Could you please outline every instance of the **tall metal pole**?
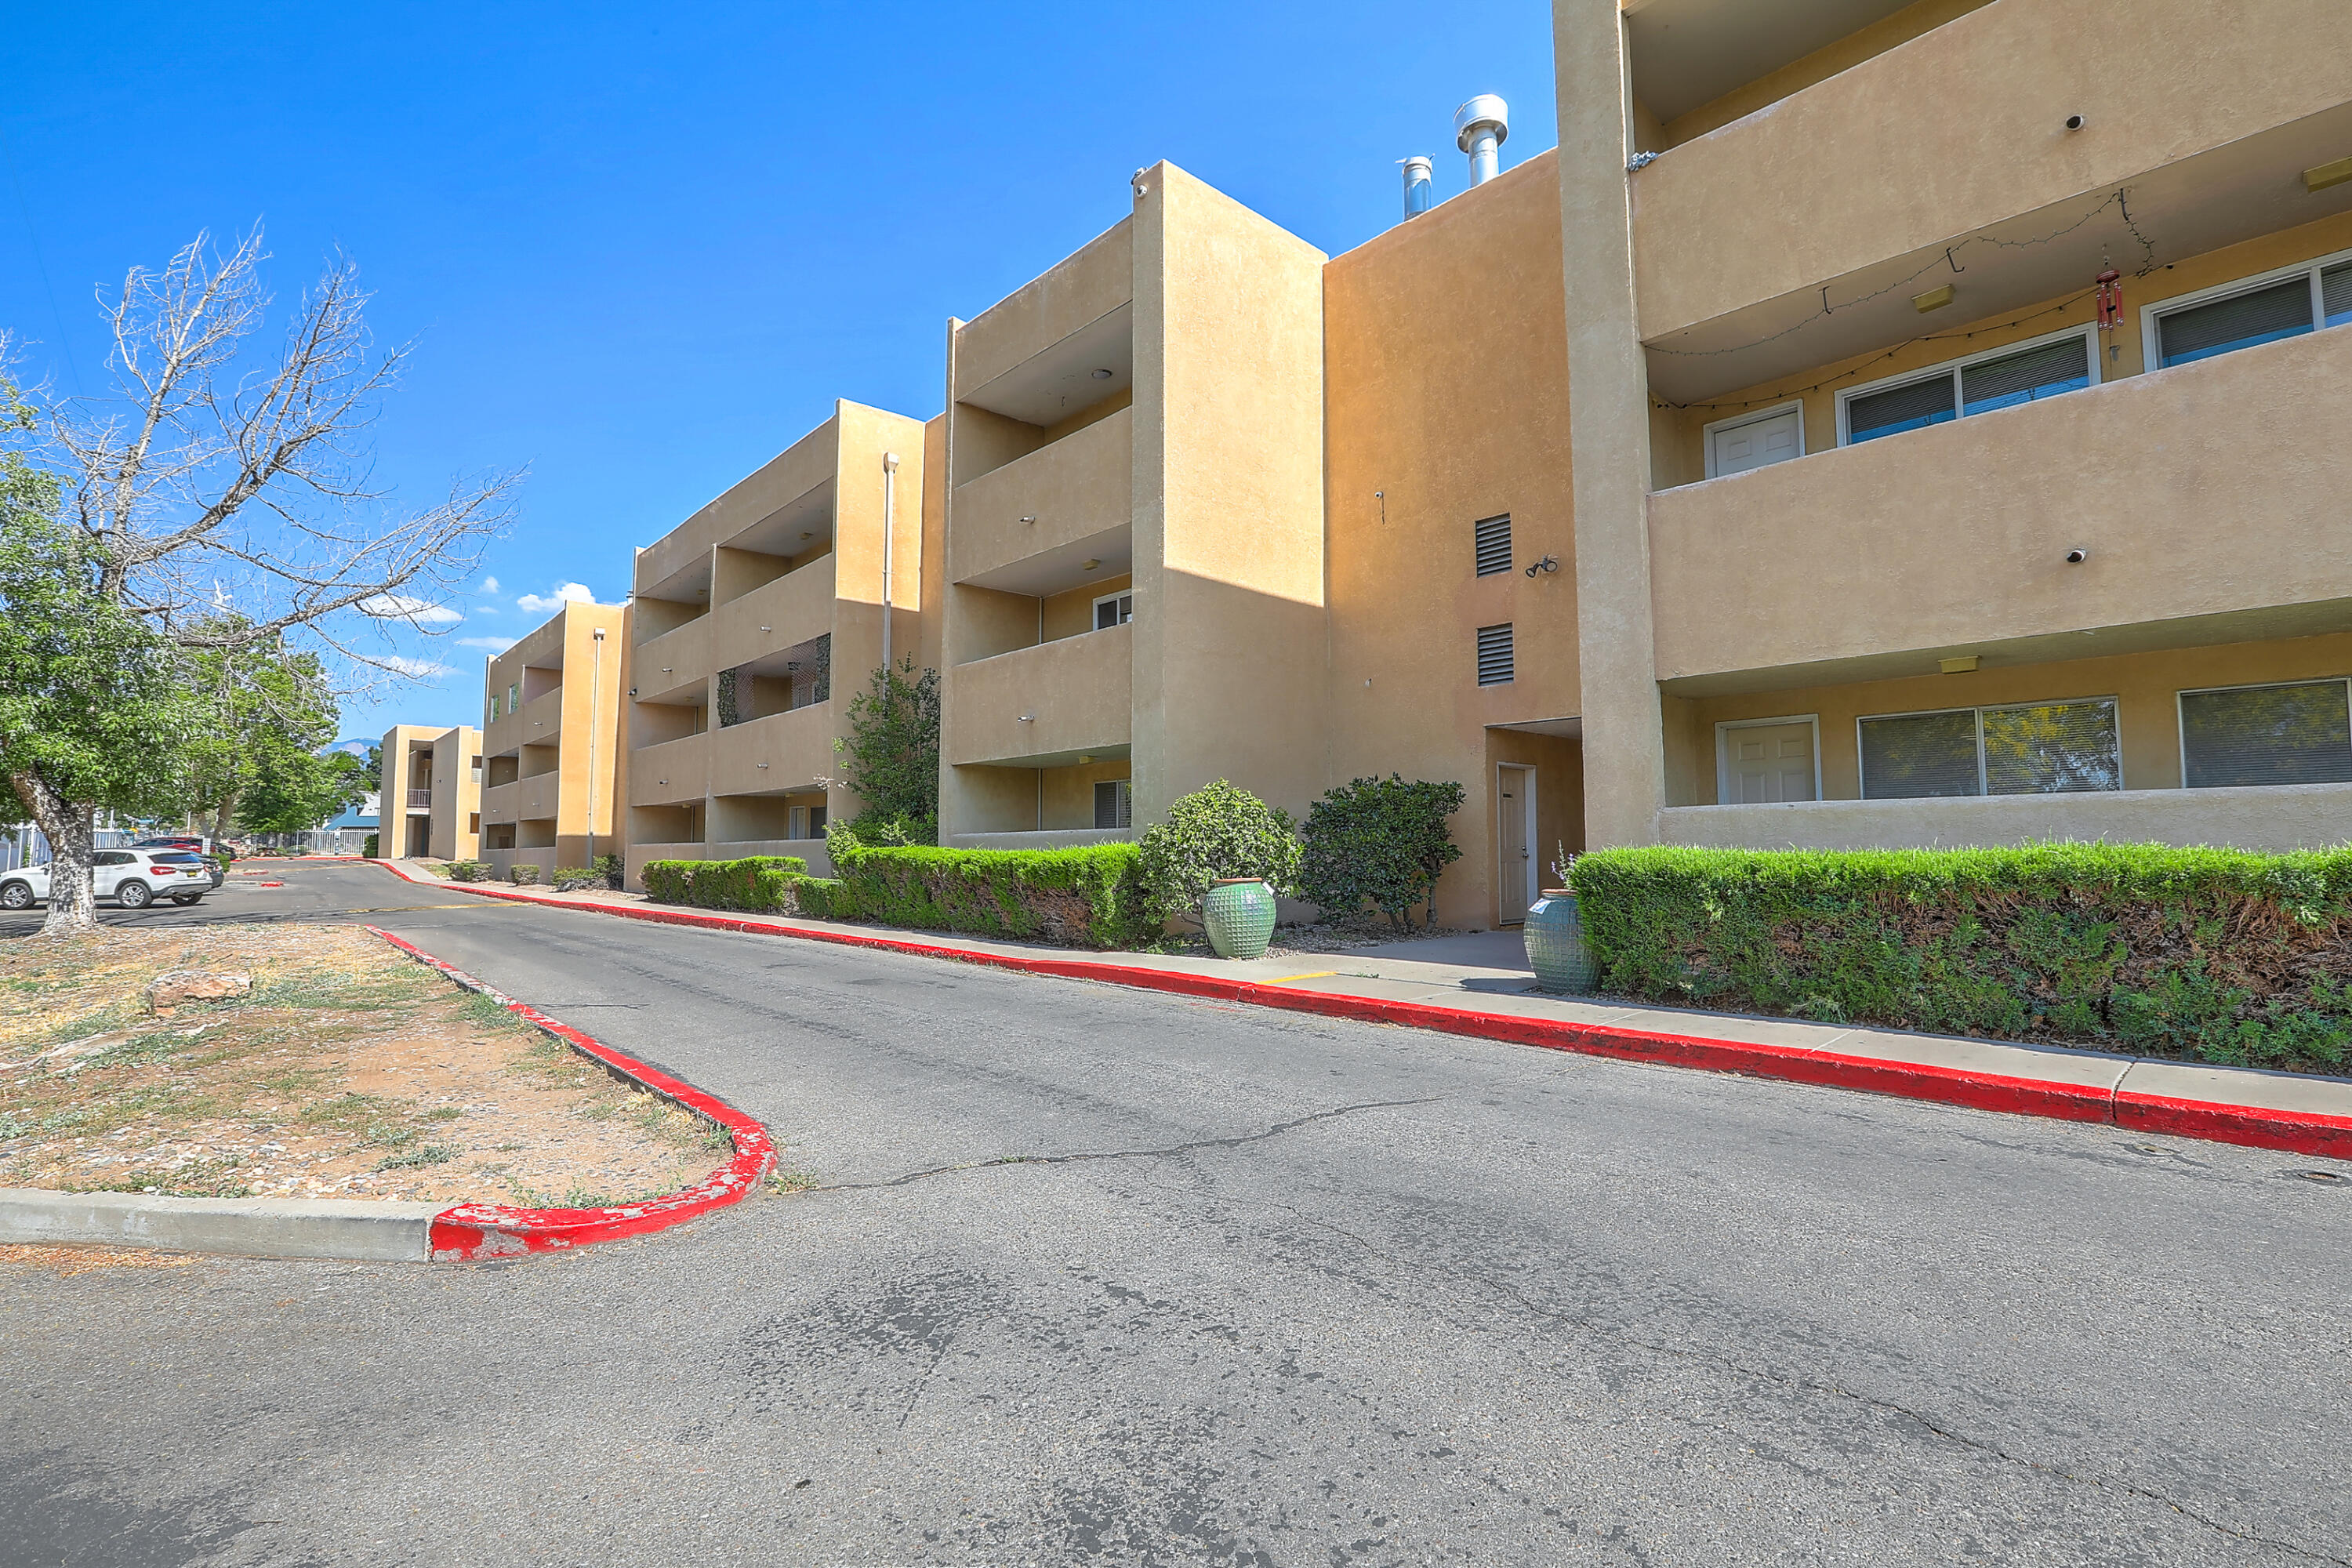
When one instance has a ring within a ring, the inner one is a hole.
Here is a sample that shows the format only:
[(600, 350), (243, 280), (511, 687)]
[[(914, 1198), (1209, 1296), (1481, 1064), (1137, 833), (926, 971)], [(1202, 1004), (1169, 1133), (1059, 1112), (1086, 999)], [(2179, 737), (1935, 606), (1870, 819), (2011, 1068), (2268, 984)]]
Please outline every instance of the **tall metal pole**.
[(600, 627), (592, 630), (592, 696), (590, 710), (585, 864), (588, 869), (594, 869), (597, 746), (598, 730), (601, 718), (601, 652), (605, 635), (604, 629)]

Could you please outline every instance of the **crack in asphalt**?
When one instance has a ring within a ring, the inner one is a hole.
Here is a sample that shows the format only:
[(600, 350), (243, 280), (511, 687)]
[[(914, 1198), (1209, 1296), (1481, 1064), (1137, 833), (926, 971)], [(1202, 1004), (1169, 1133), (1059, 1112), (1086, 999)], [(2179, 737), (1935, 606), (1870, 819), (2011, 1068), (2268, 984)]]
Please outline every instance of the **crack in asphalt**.
[(1423, 1269), (1447, 1279), (1486, 1287), (1517, 1302), (1529, 1315), (1585, 1330), (1609, 1332), (1623, 1342), (1664, 1357), (1691, 1361), (1803, 1393), (1824, 1394), (1906, 1418), (1933, 1436), (2035, 1473), (2104, 1490), (2116, 1491), (2158, 1504), (2185, 1519), (2230, 1538), (2285, 1552), (2310, 1562), (2352, 1568), (2352, 1559), (2331, 1555), (2297, 1544), (2239, 1530), (2152, 1489), (2118, 1479), (2084, 1474), (2014, 1454), (1995, 1444), (1947, 1428), (1923, 1414), (1895, 1402), (1823, 1381), (1774, 1373), (1694, 1349), (1640, 1339), (1624, 1327), (1597, 1321), (1538, 1303), (1511, 1282), (1391, 1253), (1346, 1227), (1304, 1213), (1291, 1204), (1236, 1198), (1228, 1195), (1220, 1199), (1283, 1210), (1305, 1225), (1342, 1236), (1384, 1263)]
[(888, 1189), (940, 1175), (1006, 1165), (1066, 1163), (1168, 1157), (1202, 1150), (1235, 1148), (1265, 1141), (1316, 1123), (1363, 1111), (1437, 1103), (1453, 1097), (1435, 1096), (1414, 1099), (1351, 1103), (1311, 1113), (1252, 1132), (1195, 1140), (1173, 1145), (1144, 1149), (1090, 1151), (1055, 1154), (1015, 1154), (944, 1165), (910, 1173), (885, 1181), (821, 1184), (804, 1190), (814, 1193), (844, 1192)]

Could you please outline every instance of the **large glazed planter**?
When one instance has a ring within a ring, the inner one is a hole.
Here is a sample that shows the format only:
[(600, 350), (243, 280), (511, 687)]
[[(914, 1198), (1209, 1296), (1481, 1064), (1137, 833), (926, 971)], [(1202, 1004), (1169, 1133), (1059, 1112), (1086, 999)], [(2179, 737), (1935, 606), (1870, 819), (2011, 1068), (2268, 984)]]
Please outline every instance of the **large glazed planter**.
[(1523, 934), (1527, 954), (1541, 991), (1579, 994), (1590, 993), (1597, 983), (1597, 973), (1584, 940), (1577, 900), (1573, 893), (1563, 889), (1544, 889), (1524, 921)]
[(1220, 958), (1253, 960), (1265, 954), (1276, 924), (1276, 906), (1275, 891), (1260, 879), (1219, 879), (1204, 898), (1203, 921), (1212, 949)]

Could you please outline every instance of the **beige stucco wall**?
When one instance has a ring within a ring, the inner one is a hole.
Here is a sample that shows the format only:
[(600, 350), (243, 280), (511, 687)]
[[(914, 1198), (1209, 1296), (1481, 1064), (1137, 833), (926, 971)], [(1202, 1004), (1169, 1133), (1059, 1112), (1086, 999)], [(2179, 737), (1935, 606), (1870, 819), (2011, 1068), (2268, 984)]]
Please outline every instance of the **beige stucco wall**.
[(1804, 686), (1701, 699), (1666, 698), (1664, 704), (1675, 758), (1670, 796), (1674, 805), (1710, 805), (1717, 800), (1717, 724), (1760, 718), (1815, 716), (1819, 721), (1822, 791), (1827, 799), (1853, 799), (1860, 794), (1856, 721), (1862, 717), (1966, 707), (2100, 698), (2116, 699), (2125, 787), (2133, 791), (2179, 788), (2181, 783), (2177, 694), (2183, 690), (2352, 675), (2352, 631), (2311, 637), (2168, 648), (2124, 655), (1986, 668), (1975, 672), (1822, 686)]
[(1137, 828), (1160, 818), (1172, 800), (1221, 776), (1297, 812), (1323, 787), (1326, 729), (1323, 441), (1323, 254), (1171, 164), (1160, 163), (1137, 177), (1133, 224), (1135, 264), (1133, 783)]
[(955, 715), (951, 731), (944, 736), (943, 764), (949, 770), (967, 765), (1127, 745), (1130, 740), (1130, 679), (1135, 628), (1132, 624), (1078, 637), (1060, 639), (954, 667), (949, 671), (944, 700)]
[[(1647, 341), (2054, 204), (2341, 103), (2352, 95), (2352, 8), (2336, 0), (2275, 0), (2231, 9), (2223, 26), (2208, 0), (2135, 0), (2126, 17), (2111, 0), (1997, 0), (1663, 155), (1636, 180), (1635, 247), (1641, 332)], [(1563, 33), (1557, 68), (1564, 84), (1606, 32), (1598, 21)], [(1583, 15), (1586, 0), (1560, 0), (1555, 18)], [(2087, 128), (2071, 135), (2062, 122), (2077, 112)], [(1562, 145), (1580, 144), (1563, 113)]]
[(379, 742), (381, 761), (379, 851), (385, 858), (405, 858), (410, 847), (407, 793), (424, 769), (414, 760), (420, 748), (430, 753), (431, 805), (425, 816), (430, 824), (428, 855), (440, 858), (466, 858), (477, 854), (479, 837), (473, 826), (480, 811), (480, 783), (474, 771), (475, 760), (481, 755), (482, 731), (472, 726), (452, 728), (399, 725), (387, 731)]
[[(2342, 498), (2352, 491), (2352, 457), (2342, 442), (2341, 410), (2352, 405), (2352, 333), (2330, 330), (1658, 494), (1651, 503), (1658, 672), (1667, 681), (1728, 671), (1791, 667), (1896, 650), (1990, 651), (2017, 639), (2352, 599), (2352, 559), (2315, 544), (2341, 530)], [(2090, 553), (2079, 565), (2063, 559), (2076, 546)]]
[[(1580, 712), (1559, 174), (1555, 153), (1544, 153), (1331, 260), (1325, 271), (1329, 642), (1327, 787), (1363, 774), (1460, 782), (1469, 797), (1453, 829), (1465, 856), (1440, 880), (1437, 914), (1445, 924), (1486, 925), (1496, 919), (1493, 761), (1541, 761), (1539, 793), (1555, 814), (1566, 797), (1573, 742), (1547, 742), (1522, 757), (1489, 724), (1566, 718)], [(1489, 688), (1476, 685), (1476, 628), (1508, 622), (1514, 626), (1516, 679)], [(1513, 569), (1482, 578), (1475, 574), (1474, 523), (1507, 512), (1511, 520)], [(1580, 797), (1572, 821), (1548, 815), (1543, 831), (1577, 846), (1584, 837)], [(1523, 569), (1548, 555), (1559, 569), (1528, 577)]]
[(1133, 441), (1129, 411), (1124, 409), (958, 487), (953, 500), (955, 526), (947, 566), (951, 581), (964, 582), (1022, 559), (1129, 527)]
[(950, 402), (978, 389), (1037, 353), (1130, 300), (1134, 284), (1133, 225), (1124, 217), (1095, 239), (964, 326), (950, 386)]
[(2070, 840), (2227, 846), (2261, 852), (2329, 847), (2352, 842), (2352, 784), (2156, 791), (2093, 795), (2033, 795), (1673, 808), (1662, 814), (1662, 832), (1667, 842), (1728, 847), (1786, 848), (1954, 847)]

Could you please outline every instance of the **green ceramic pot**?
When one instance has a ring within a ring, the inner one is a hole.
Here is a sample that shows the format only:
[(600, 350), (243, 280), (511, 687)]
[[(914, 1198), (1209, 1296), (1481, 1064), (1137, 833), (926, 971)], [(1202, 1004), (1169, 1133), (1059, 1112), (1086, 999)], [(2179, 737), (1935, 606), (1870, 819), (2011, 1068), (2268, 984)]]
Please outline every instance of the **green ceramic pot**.
[(1261, 879), (1219, 879), (1204, 898), (1203, 921), (1212, 949), (1220, 958), (1253, 960), (1265, 954), (1276, 925), (1276, 905), (1275, 891)]
[(1544, 889), (1526, 918), (1522, 931), (1527, 953), (1541, 991), (1583, 994), (1594, 990), (1598, 974), (1584, 940), (1577, 900), (1571, 892), (1562, 889)]

